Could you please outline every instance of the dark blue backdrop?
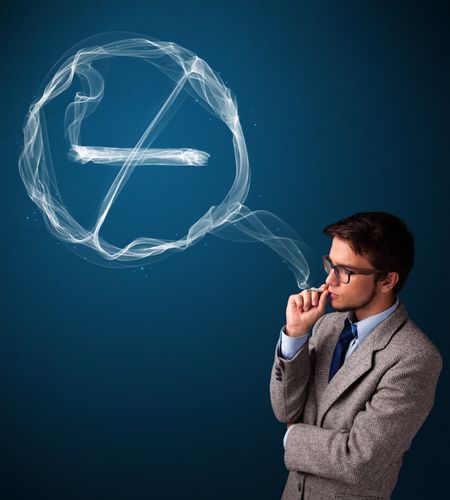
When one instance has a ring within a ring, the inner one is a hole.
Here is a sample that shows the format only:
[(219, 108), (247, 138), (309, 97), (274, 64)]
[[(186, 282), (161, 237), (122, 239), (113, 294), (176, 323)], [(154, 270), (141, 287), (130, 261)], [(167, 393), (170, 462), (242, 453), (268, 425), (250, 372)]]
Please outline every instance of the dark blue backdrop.
[[(450, 306), (447, 277), (449, 128), (449, 9), (444, 3), (294, 2), (45, 1), (35, 2), (2, 2), (1, 142), (4, 155), (1, 172), (2, 243), (1, 318), (1, 491), (4, 499), (115, 499), (182, 498), (209, 499), (280, 498), (285, 479), (282, 440), (285, 427), (276, 421), (270, 406), (268, 385), (275, 344), (283, 321), (288, 295), (297, 291), (293, 276), (275, 253), (260, 244), (239, 244), (209, 236), (185, 252), (140, 269), (107, 269), (82, 260), (49, 234), (39, 212), (27, 196), (16, 165), (23, 144), (22, 127), (25, 114), (49, 69), (69, 47), (90, 35), (111, 30), (137, 31), (161, 40), (176, 42), (198, 54), (224, 79), (236, 95), (252, 168), (251, 192), (245, 203), (251, 208), (270, 210), (298, 230), (310, 248), (313, 284), (323, 281), (320, 259), (331, 243), (321, 232), (325, 225), (359, 210), (386, 210), (403, 217), (417, 238), (416, 265), (401, 296), (411, 316), (439, 348), (445, 360), (434, 409), (406, 454), (394, 499), (444, 498), (447, 487), (448, 406), (446, 396), (448, 333), (441, 316)], [(213, 124), (205, 128), (200, 113), (193, 122), (180, 110), (177, 128), (167, 130), (160, 147), (200, 147), (211, 139), (220, 167), (188, 172), (196, 177), (175, 178), (179, 171), (161, 171), (155, 179), (147, 168), (136, 171), (114, 207), (109, 234), (125, 242), (138, 235), (167, 237), (163, 230), (184, 230), (193, 209), (202, 211), (223, 198), (235, 173), (229, 133)], [(106, 143), (121, 138), (124, 146), (131, 146), (148, 118), (136, 106), (147, 89), (124, 71), (117, 73), (112, 64), (110, 77), (122, 88), (115, 112), (98, 117), (102, 126), (90, 130)], [(80, 167), (64, 159), (64, 141), (52, 138), (62, 161), (54, 161), (62, 191), (79, 217), (89, 213), (111, 177), (111, 167), (104, 167), (106, 178), (93, 194), (87, 177), (103, 167)], [(55, 103), (49, 129), (61, 133), (63, 105)], [(157, 100), (150, 90), (147, 94), (149, 115)]]

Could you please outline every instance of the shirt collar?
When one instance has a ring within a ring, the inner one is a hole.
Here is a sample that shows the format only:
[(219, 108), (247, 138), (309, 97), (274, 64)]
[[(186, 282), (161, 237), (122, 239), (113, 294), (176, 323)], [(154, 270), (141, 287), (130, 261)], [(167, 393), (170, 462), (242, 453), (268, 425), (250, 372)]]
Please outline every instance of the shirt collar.
[(356, 325), (357, 329), (358, 342), (361, 343), (375, 328), (382, 321), (386, 318), (396, 309), (399, 304), (399, 298), (396, 293), (396, 299), (393, 305), (387, 309), (381, 312), (359, 321), (353, 322), (354, 315), (353, 313), (349, 316), (349, 320), (352, 325)]

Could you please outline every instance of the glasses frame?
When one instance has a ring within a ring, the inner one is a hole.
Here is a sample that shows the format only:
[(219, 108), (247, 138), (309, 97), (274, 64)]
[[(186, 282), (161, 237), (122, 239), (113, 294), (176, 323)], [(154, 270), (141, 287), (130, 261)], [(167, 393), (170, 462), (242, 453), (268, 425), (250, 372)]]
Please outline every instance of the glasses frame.
[[(328, 275), (333, 269), (335, 278), (341, 283), (346, 284), (350, 283), (350, 275), (364, 275), (383, 274), (389, 272), (384, 270), (370, 269), (348, 269), (344, 266), (340, 265), (334, 265), (331, 261), (328, 255), (323, 255), (322, 259), (325, 271)], [(339, 276), (341, 271), (347, 275), (347, 281), (342, 281)], [(329, 272), (327, 272), (326, 267), (328, 264), (331, 268)]]

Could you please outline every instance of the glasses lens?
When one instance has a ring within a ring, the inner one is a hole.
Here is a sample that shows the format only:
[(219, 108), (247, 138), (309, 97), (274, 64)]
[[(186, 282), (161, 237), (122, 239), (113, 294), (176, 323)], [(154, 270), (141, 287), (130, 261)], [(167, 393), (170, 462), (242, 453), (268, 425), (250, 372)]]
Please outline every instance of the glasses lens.
[(344, 284), (348, 283), (348, 278), (349, 278), (348, 274), (343, 268), (339, 267), (335, 268), (336, 275), (340, 282), (344, 283)]
[[(323, 260), (324, 268), (326, 273), (329, 274), (333, 268), (327, 256), (323, 258)], [(339, 280), (339, 273), (337, 268), (334, 268), (335, 277)]]
[[(344, 283), (348, 283), (348, 274), (339, 266), (335, 266), (334, 269), (334, 274), (336, 279), (340, 282)], [(331, 264), (327, 257), (323, 257), (324, 268), (327, 274), (329, 274), (332, 269), (333, 269)]]

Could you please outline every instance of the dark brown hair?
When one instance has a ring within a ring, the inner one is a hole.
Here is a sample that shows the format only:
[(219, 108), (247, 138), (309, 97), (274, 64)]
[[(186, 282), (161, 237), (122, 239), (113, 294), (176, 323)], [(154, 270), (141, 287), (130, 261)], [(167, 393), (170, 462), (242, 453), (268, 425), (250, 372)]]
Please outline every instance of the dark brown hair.
[(402, 289), (413, 266), (415, 253), (414, 238), (403, 220), (387, 212), (360, 212), (329, 225), (323, 229), (324, 234), (337, 237), (346, 240), (356, 254), (365, 255), (373, 267), (387, 272), (375, 274), (374, 283), (387, 276), (388, 272), (398, 272), (399, 279), (393, 290), (396, 294)]

